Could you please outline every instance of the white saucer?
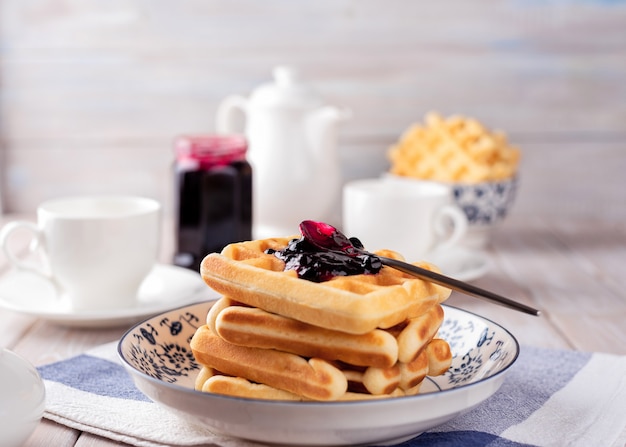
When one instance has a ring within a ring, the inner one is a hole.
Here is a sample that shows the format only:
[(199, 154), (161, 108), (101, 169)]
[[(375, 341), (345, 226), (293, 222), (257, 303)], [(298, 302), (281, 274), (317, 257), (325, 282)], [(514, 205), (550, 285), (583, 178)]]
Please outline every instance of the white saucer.
[(51, 284), (41, 277), (28, 272), (14, 271), (4, 276), (0, 282), (0, 307), (13, 311), (38, 317), (62, 325), (80, 327), (108, 327), (128, 325), (178, 306), (219, 298), (217, 294), (206, 285), (198, 273), (177, 266), (157, 264), (139, 289), (137, 306), (130, 308), (93, 311), (78, 311), (71, 309), (69, 305), (58, 298)]
[(440, 268), (442, 273), (446, 275), (462, 281), (471, 281), (480, 278), (490, 270), (491, 263), (486, 253), (459, 247), (444, 252), (434, 253), (426, 259)]

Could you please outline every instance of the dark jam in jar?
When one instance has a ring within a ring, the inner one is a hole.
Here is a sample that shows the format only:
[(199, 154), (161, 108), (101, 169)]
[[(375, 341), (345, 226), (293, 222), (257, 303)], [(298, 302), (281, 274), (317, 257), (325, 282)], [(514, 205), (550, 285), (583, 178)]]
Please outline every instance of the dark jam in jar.
[(176, 175), (176, 230), (177, 245), (174, 264), (197, 271), (203, 258), (211, 252), (220, 252), (226, 245), (251, 239), (252, 223), (252, 170), (245, 157), (247, 148), (247, 143), (244, 137), (231, 135), (198, 135), (178, 137), (175, 143), (176, 159), (175, 169)]
[[(295, 270), (300, 278), (315, 282), (323, 282), (338, 276), (345, 276), (363, 274), (377, 274), (383, 266), (378, 257), (366, 252), (359, 254), (347, 254), (343, 252), (323, 249), (313, 244), (304, 237), (291, 240), (287, 247), (280, 251), (269, 249), (265, 252), (274, 255), (285, 262), (285, 270)], [(356, 248), (364, 248), (359, 240), (355, 238), (349, 239)]]

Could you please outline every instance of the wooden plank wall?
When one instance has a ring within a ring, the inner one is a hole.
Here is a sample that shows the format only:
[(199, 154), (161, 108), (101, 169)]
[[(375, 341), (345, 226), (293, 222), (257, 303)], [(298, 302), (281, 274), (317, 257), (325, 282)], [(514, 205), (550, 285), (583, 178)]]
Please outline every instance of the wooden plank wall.
[(626, 219), (626, 4), (623, 0), (445, 0), (436, 2), (401, 0), (328, 0), (306, 1), (272, 0), (36, 0), (0, 0), (1, 193), (5, 212), (30, 212), (43, 199), (69, 194), (118, 192), (144, 194), (171, 204), (172, 139), (180, 133), (213, 131), (213, 116), (220, 100), (231, 93), (248, 94), (256, 85), (269, 80), (272, 67), (285, 62), (298, 67), (330, 103), (351, 108), (355, 117), (341, 129), (340, 152), (346, 179), (375, 176), (386, 169), (385, 151), (406, 127), (430, 110), (474, 116), (490, 127), (505, 130), (524, 153), (521, 190), (513, 213)]

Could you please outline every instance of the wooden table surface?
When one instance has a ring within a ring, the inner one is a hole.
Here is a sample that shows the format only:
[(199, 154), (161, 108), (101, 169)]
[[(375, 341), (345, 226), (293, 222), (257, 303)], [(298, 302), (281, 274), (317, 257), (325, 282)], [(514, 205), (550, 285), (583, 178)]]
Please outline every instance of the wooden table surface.
[[(626, 355), (626, 266), (626, 223), (593, 221), (559, 221), (511, 216), (494, 233), (488, 252), (492, 265), (488, 273), (473, 282), (477, 285), (541, 309), (544, 314), (540, 317), (534, 317), (454, 292), (447, 303), (482, 315), (503, 325), (517, 337), (521, 345), (589, 351), (595, 351)], [(74, 356), (94, 346), (119, 339), (127, 328), (89, 330), (64, 327), (39, 319), (0, 309), (0, 345), (16, 352), (37, 366)], [(82, 433), (44, 419), (25, 445), (29, 447), (68, 446), (108, 446), (120, 444), (86, 433)], [(11, 270), (5, 258), (0, 256), (0, 275), (7, 275)], [(166, 240), (164, 251), (164, 262), (171, 252)], [(27, 241), (23, 240), (23, 252), (27, 251)], [(15, 217), (5, 216), (1, 219), (5, 222)]]

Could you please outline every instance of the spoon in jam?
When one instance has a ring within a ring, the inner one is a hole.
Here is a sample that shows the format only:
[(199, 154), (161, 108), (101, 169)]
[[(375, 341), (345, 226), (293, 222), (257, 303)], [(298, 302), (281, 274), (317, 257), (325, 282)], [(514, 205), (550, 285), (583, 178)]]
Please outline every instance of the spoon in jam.
[(408, 274), (468, 295), (488, 300), (512, 309), (536, 316), (540, 316), (540, 311), (531, 307), (462, 281), (395, 259), (376, 255), (354, 245), (350, 239), (333, 226), (320, 222), (307, 220), (300, 223), (300, 230), (303, 237), (312, 244), (322, 250), (341, 253), (350, 257), (363, 256), (370, 256), (379, 260), (383, 264)]

